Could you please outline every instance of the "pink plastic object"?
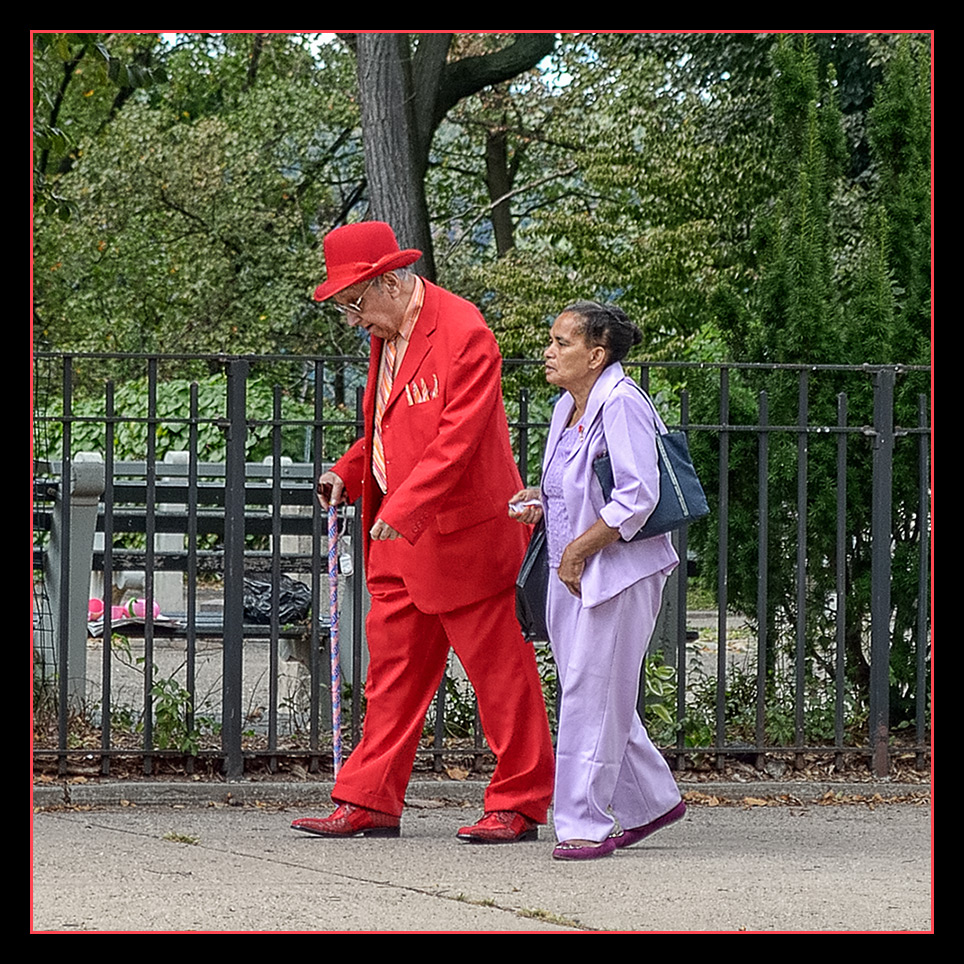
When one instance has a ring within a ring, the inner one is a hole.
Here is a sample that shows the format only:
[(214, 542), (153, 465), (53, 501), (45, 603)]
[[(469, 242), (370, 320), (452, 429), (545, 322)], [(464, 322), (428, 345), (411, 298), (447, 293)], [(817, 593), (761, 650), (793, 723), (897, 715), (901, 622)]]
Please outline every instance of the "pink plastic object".
[[(129, 611), (134, 617), (144, 618), (146, 610), (146, 600), (142, 599), (132, 599), (129, 604)], [(160, 614), (160, 607), (158, 603), (154, 601), (153, 606), (153, 614), (155, 618)]]
[(99, 598), (90, 598), (88, 605), (88, 619), (91, 621), (97, 620), (102, 618), (104, 611), (104, 607), (103, 600)]
[(128, 613), (126, 607), (122, 605), (111, 607), (111, 620), (122, 620), (128, 617)]

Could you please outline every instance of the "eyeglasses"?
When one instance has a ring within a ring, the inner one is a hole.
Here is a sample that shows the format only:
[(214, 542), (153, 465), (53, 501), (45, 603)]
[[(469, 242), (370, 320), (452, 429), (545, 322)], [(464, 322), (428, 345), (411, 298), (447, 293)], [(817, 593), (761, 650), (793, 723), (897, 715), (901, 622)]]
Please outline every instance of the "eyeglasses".
[(368, 290), (376, 279), (372, 278), (362, 293), (354, 302), (347, 304), (342, 304), (332, 301), (332, 305), (340, 314), (345, 315), (351, 313), (359, 315), (362, 313), (362, 301)]

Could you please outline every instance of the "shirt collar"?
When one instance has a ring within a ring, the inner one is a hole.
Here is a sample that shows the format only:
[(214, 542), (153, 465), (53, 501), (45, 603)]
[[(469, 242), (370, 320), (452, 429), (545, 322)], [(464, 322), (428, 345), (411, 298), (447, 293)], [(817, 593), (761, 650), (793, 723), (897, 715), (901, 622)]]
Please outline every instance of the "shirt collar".
[(397, 337), (406, 342), (410, 341), (412, 333), (421, 311), (423, 305), (425, 289), (424, 282), (419, 276), (415, 276), (415, 285), (403, 318)]

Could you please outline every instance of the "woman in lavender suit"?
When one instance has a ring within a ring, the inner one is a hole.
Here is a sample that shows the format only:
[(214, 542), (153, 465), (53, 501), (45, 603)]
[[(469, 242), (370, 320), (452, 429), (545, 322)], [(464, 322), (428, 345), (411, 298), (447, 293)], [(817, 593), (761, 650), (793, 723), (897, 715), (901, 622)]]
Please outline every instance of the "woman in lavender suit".
[[(663, 586), (679, 560), (668, 535), (630, 542), (654, 509), (660, 493), (655, 431), (665, 429), (649, 402), (624, 373), (620, 361), (643, 336), (619, 308), (580, 301), (564, 310), (553, 323), (545, 358), (547, 381), (566, 392), (555, 406), (544, 459), (541, 489), (526, 489), (515, 496), (509, 512), (522, 523), (533, 524), (546, 515), (550, 572), (546, 620), (562, 692), (557, 739), (554, 822), (558, 844), (552, 853), (556, 859), (594, 859), (633, 844), (684, 815), (685, 806), (667, 764), (649, 739), (636, 711), (641, 666), (658, 616)], [(606, 503), (593, 470), (593, 459), (609, 451), (615, 486)]]

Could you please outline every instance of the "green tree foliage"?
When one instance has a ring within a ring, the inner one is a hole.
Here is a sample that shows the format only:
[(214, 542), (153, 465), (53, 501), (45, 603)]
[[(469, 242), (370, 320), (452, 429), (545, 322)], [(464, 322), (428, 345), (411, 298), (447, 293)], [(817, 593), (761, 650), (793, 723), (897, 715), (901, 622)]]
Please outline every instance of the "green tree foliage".
[[(454, 105), (489, 84), (502, 83), (552, 49), (553, 35), (495, 35), (476, 43), (471, 36), (451, 46), (451, 35), (397, 36), (394, 42), (416, 103), (369, 124), (364, 139), (369, 154), (383, 156), (385, 131), (405, 121), (415, 125), (410, 160), (420, 190), (398, 191), (399, 156), (390, 156), (375, 181), (366, 175), (355, 55), (340, 41), (295, 34), (193, 34), (161, 39), (154, 35), (77, 35), (67, 47), (38, 41), (35, 54), (43, 89), (54, 89), (62, 73), (60, 58), (74, 51), (68, 87), (57, 116), (69, 116), (72, 132), (70, 164), (45, 163), (51, 188), (70, 201), (37, 210), (35, 260), (35, 337), (39, 347), (128, 351), (353, 353), (363, 347), (356, 333), (327, 321), (309, 296), (322, 273), (320, 241), (327, 230), (364, 213), (386, 216), (389, 200), (406, 193), (406, 207), (424, 208), (423, 185), (435, 131)], [(138, 57), (153, 64), (153, 85), (106, 105), (107, 87), (83, 90), (84, 50), (114, 59)], [(378, 81), (366, 49), (358, 54), (362, 91), (377, 101)], [(404, 239), (409, 221), (389, 215)], [(423, 248), (431, 255), (432, 239), (425, 223)]]
[(138, 88), (150, 88), (167, 80), (164, 68), (155, 62), (154, 55), (158, 42), (155, 35), (77, 34), (37, 33), (34, 39), (34, 202), (47, 212), (68, 219), (72, 212), (70, 198), (57, 192), (58, 175), (69, 171), (77, 155), (78, 137), (90, 130), (99, 130), (113, 117)]
[(640, 357), (661, 358), (713, 357), (720, 351), (709, 301), (725, 277), (735, 289), (750, 283), (739, 246), (746, 243), (753, 206), (767, 195), (767, 159), (760, 142), (735, 125), (746, 112), (744, 86), (721, 74), (709, 80), (686, 67), (694, 60), (642, 36), (603, 36), (564, 38), (553, 64), (552, 81), (536, 85), (518, 102), (543, 118), (541, 141), (530, 150), (530, 164), (567, 172), (517, 203), (516, 246), (500, 260), (484, 264), (475, 282), (493, 292), (489, 314), (509, 354), (531, 355), (544, 345), (546, 321), (577, 296), (616, 301), (645, 325), (646, 341)]
[(355, 333), (325, 322), (309, 296), (321, 273), (319, 234), (338, 221), (363, 175), (358, 145), (352, 138), (358, 117), (351, 95), (351, 57), (341, 48), (326, 49), (324, 70), (301, 36), (243, 34), (184, 38), (163, 53), (171, 81), (129, 101), (105, 124), (82, 124), (70, 169), (58, 174), (58, 189), (69, 193), (75, 214), (64, 222), (39, 207), (35, 235), (35, 337), (38, 345), (117, 351), (311, 353), (354, 351), (358, 343)]
[[(752, 267), (759, 281), (742, 293), (724, 286), (714, 294), (720, 329), (733, 359), (784, 364), (927, 363), (927, 327), (920, 315), (929, 295), (920, 268), (930, 260), (923, 245), (895, 246), (889, 227), (892, 209), (904, 210), (904, 198), (913, 193), (919, 200), (903, 227), (911, 238), (928, 237), (927, 114), (920, 109), (929, 102), (927, 53), (904, 39), (891, 53), (866, 124), (874, 162), (864, 176), (853, 179), (833, 64), (822, 62), (810, 37), (780, 37), (772, 51), (771, 87), (777, 164), (782, 173), (773, 202), (760, 207), (752, 238)], [(794, 635), (801, 604), (806, 614), (806, 646), (811, 666), (832, 674), (837, 613), (833, 601), (836, 573), (836, 438), (829, 433), (802, 446), (793, 435), (771, 434), (767, 493), (770, 501), (766, 617), (772, 670), (784, 640)], [(847, 393), (850, 426), (873, 422), (872, 378), (823, 372), (812, 374), (802, 395), (798, 371), (736, 371), (731, 382), (730, 423), (756, 424), (760, 393), (766, 392), (770, 425), (795, 425), (804, 403), (810, 424), (835, 426), (839, 393)], [(847, 503), (846, 635), (848, 670), (859, 694), (866, 692), (868, 669), (864, 648), (869, 613), (871, 444), (858, 435), (849, 437), (847, 452)], [(921, 535), (916, 444), (908, 438), (894, 453), (894, 653), (891, 672), (901, 693), (914, 676), (912, 639), (917, 617), (916, 559)], [(756, 612), (759, 588), (755, 536), (759, 526), (756, 478), (757, 440), (733, 435), (729, 444), (730, 518), (727, 592), (732, 606), (742, 612)], [(909, 427), (917, 424), (918, 395), (927, 391), (926, 380), (909, 372), (899, 382), (895, 421)], [(882, 151), (887, 121), (903, 112), (907, 124), (900, 141), (915, 142), (902, 166), (907, 183), (889, 173), (903, 153), (893, 145)], [(715, 580), (716, 532), (712, 526), (693, 530), (693, 540), (707, 563), (707, 576)], [(696, 443), (710, 490), (718, 490), (717, 450), (705, 435)], [(697, 421), (712, 421), (718, 412), (703, 400), (716, 395), (715, 386), (693, 384)], [(807, 470), (806, 523), (802, 528), (796, 474), (802, 456)], [(803, 577), (795, 565), (802, 532), (807, 564)], [(897, 282), (918, 272), (917, 286)], [(916, 104), (916, 128), (907, 112)]]
[(870, 139), (880, 187), (878, 193), (877, 231), (870, 233), (876, 247), (881, 245), (891, 267), (896, 301), (895, 356), (926, 364), (930, 325), (930, 58), (914, 38), (905, 35), (887, 66), (883, 83), (877, 88), (875, 103), (870, 112)]

